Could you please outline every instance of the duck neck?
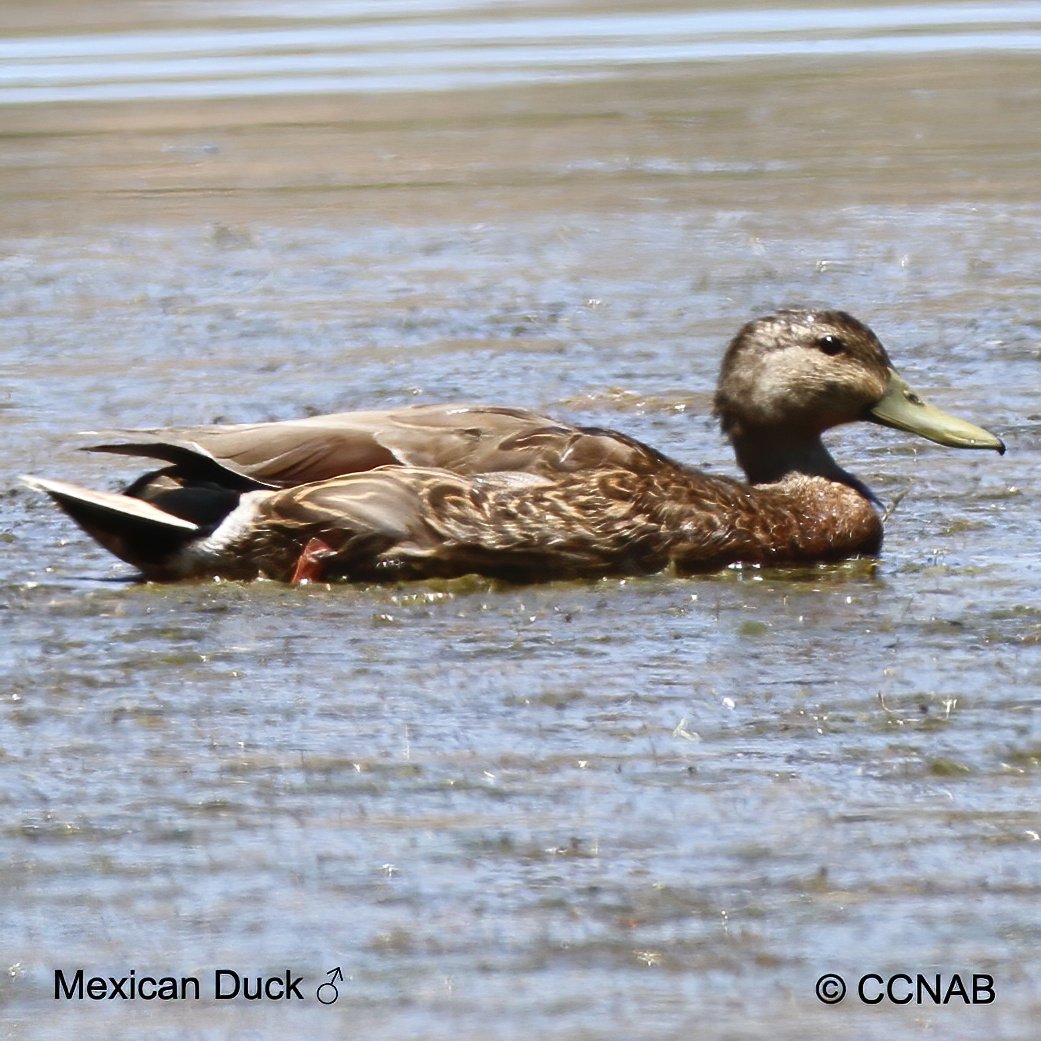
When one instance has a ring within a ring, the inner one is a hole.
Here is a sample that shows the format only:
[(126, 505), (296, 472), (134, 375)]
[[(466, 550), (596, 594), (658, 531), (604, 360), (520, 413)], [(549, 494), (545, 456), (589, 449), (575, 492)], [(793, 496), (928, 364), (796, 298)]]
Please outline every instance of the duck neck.
[(737, 460), (752, 485), (773, 484), (795, 474), (819, 477), (849, 485), (873, 501), (874, 497), (862, 483), (838, 465), (816, 434), (797, 436), (770, 428), (731, 431), (731, 439)]

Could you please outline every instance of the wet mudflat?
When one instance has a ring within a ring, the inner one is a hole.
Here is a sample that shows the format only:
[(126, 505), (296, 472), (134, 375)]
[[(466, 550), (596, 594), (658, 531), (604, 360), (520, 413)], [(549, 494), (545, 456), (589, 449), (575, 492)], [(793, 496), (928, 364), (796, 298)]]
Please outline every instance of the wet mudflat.
[[(6, 944), (0, 1019), (10, 1037), (342, 1037), (397, 1038), (952, 1037), (1034, 1039), (1039, 1016), (1041, 606), (1037, 544), (1041, 388), (1038, 4), (782, 9), (701, 22), (683, 5), (544, 4), (67, 5), (2, 14), (0, 101), (0, 422), (4, 479), (0, 896)], [(77, 430), (262, 419), (453, 398), (509, 403), (622, 429), (698, 466), (734, 471), (709, 412), (724, 343), (745, 319), (786, 304), (843, 306), (875, 327), (905, 375), (940, 405), (997, 430), (1010, 446), (1006, 457), (951, 451), (875, 427), (844, 428), (829, 439), (837, 458), (894, 506), (880, 562), (520, 588), (474, 580), (375, 588), (218, 584), (143, 586), (15, 479), (27, 471), (116, 489), (135, 467), (78, 453)], [(851, 992), (864, 974), (994, 977), (991, 1004), (862, 1004)], [(54, 969), (99, 976), (198, 976), (200, 1001), (54, 1001)], [(304, 977), (303, 1002), (213, 1001), (217, 969)], [(817, 1002), (815, 981), (830, 971), (845, 976), (852, 995), (834, 1009)], [(339, 1000), (323, 1006), (315, 991), (340, 966)]]

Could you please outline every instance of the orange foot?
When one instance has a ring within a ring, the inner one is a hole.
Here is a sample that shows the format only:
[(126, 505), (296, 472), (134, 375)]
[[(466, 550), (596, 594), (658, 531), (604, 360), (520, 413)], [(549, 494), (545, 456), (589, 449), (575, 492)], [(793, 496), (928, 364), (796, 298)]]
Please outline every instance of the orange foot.
[(325, 560), (334, 554), (335, 550), (327, 543), (320, 538), (312, 537), (304, 547), (297, 562), (290, 582), (295, 585), (305, 582), (320, 581), (324, 571)]

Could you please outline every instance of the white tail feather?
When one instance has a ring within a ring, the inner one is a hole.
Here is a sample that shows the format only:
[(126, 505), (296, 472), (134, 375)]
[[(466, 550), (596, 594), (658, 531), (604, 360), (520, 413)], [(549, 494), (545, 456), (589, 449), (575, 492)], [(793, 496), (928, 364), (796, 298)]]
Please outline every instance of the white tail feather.
[(144, 501), (116, 493), (93, 490), (68, 482), (41, 478), (30, 475), (22, 475), (21, 480), (30, 487), (48, 494), (60, 502), (64, 499), (104, 508), (127, 516), (158, 523), (170, 528), (175, 528), (193, 532), (198, 530), (198, 525), (168, 513)]

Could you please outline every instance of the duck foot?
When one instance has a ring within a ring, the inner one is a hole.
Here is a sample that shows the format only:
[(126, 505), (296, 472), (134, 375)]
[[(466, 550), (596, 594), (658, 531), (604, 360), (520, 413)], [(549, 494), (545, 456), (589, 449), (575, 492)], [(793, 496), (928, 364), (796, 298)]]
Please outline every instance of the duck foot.
[(295, 585), (305, 582), (321, 581), (324, 570), (325, 560), (335, 554), (335, 550), (327, 543), (318, 537), (313, 537), (307, 543), (301, 552), (289, 583)]

